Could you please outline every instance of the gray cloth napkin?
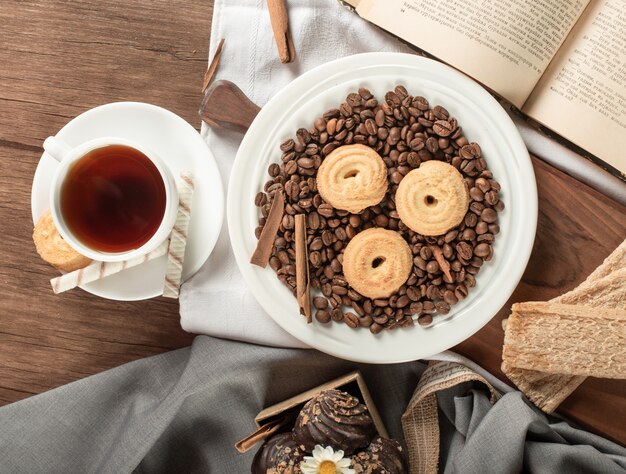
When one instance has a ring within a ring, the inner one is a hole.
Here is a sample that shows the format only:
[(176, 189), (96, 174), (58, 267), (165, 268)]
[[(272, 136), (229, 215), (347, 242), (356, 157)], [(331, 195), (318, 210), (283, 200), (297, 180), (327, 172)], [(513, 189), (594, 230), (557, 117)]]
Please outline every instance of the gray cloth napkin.
[[(243, 455), (235, 452), (234, 443), (255, 429), (253, 418), (263, 408), (348, 372), (356, 367), (362, 371), (391, 436), (402, 440), (400, 418), (426, 365), (418, 362), (379, 366), (355, 364), (314, 351), (293, 349), (277, 349), (199, 336), (191, 347), (130, 363), (19, 402), (0, 408), (0, 473), (169, 473), (173, 472), (248, 473), (255, 449)], [(440, 394), (442, 429), (442, 465), (446, 472), (483, 473), (542, 472), (622, 472), (626, 462), (626, 449), (608, 441), (547, 417), (530, 406), (518, 392), (510, 392), (491, 407), (484, 393), (460, 386)]]

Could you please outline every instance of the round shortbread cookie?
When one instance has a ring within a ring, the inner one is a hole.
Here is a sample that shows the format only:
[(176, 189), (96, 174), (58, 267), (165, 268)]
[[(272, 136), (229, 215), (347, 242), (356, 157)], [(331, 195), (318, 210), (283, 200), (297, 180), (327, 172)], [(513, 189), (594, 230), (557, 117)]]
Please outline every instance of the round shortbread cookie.
[(58, 269), (66, 272), (70, 272), (84, 267), (90, 264), (92, 260), (80, 254), (76, 251), (62, 238), (54, 224), (50, 211), (48, 210), (41, 216), (34, 229), (33, 234), (33, 238), (38, 254), (46, 261)]
[(353, 144), (340, 147), (331, 152), (324, 160), (318, 170), (316, 179), (318, 190), (323, 199), (337, 209), (349, 211), (356, 214), (368, 207), (379, 204), (385, 196), (388, 186), (386, 165), (376, 151), (364, 145)]
[(422, 163), (419, 168), (413, 170), (406, 175), (400, 183), (395, 196), (396, 209), (402, 222), (412, 230), (426, 236), (437, 236), (445, 233), (460, 223), (467, 212), (469, 203), (469, 196), (467, 186), (460, 172), (451, 165), (441, 161), (432, 160)]
[(346, 247), (343, 257), (343, 270), (345, 278), (351, 287), (362, 295), (372, 299), (389, 297), (397, 291), (407, 280), (411, 271), (413, 263), (411, 250), (408, 244), (397, 232), (379, 228), (371, 228), (361, 232), (351, 239)]

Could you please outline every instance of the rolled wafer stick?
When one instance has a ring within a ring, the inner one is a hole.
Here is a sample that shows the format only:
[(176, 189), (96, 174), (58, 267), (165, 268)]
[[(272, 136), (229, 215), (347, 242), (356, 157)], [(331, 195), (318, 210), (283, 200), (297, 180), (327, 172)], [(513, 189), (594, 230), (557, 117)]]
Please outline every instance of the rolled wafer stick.
[(81, 285), (102, 279), (108, 276), (118, 273), (123, 270), (136, 266), (164, 255), (167, 251), (169, 242), (165, 241), (154, 250), (142, 256), (129, 260), (118, 262), (95, 262), (85, 267), (58, 277), (51, 279), (52, 288), (55, 294), (67, 291)]
[(179, 202), (177, 217), (170, 238), (170, 243), (168, 251), (168, 260), (164, 286), (163, 297), (178, 298), (182, 275), (184, 257), (188, 234), (194, 188), (194, 181), (192, 172), (182, 172), (177, 183)]

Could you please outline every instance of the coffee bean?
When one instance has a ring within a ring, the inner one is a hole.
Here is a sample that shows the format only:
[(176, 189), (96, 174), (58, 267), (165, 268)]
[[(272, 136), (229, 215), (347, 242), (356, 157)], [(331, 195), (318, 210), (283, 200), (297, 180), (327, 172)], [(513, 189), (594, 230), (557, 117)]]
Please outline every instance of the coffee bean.
[(332, 118), (326, 122), (326, 132), (330, 135), (334, 135), (336, 130), (337, 120), (337, 118)]
[(280, 145), (280, 147), (281, 151), (286, 152), (290, 151), (294, 149), (295, 143), (293, 139), (289, 139), (285, 141)]
[(329, 204), (324, 203), (319, 206), (317, 211), (321, 216), (328, 217), (332, 216), (334, 213), (334, 208)]
[(355, 328), (359, 326), (359, 319), (357, 315), (351, 312), (348, 312), (344, 314), (344, 322), (350, 327), (354, 329)]
[[(322, 117), (320, 117), (316, 119), (314, 124), (315, 128), (318, 132), (322, 132), (325, 131), (326, 125), (326, 120)], [(282, 146), (281, 144), (281, 148), (282, 150)]]
[(443, 120), (437, 120), (432, 124), (433, 132), (441, 137), (446, 137), (452, 134), (454, 130), (452, 126), (449, 121)]
[(297, 172), (298, 168), (297, 162), (292, 160), (284, 164), (284, 172), (288, 175), (292, 175)]
[(336, 308), (331, 311), (331, 319), (338, 322), (343, 321), (344, 316), (342, 310), (338, 308)]
[(487, 192), (484, 196), (485, 197), (485, 201), (491, 206), (495, 206), (498, 202), (499, 201), (498, 194), (497, 192), (492, 190), (492, 191)]
[(446, 290), (443, 295), (444, 301), (448, 303), (450, 305), (456, 304), (458, 302), (458, 298), (456, 297), (454, 292), (450, 290)]
[(281, 266), (281, 261), (276, 256), (272, 256), (271, 258), (270, 256), (269, 264), (271, 268), (275, 271), (277, 271)]
[(402, 100), (407, 97), (409, 96), (408, 92), (404, 86), (402, 85), (397, 85), (394, 90), (394, 91), (398, 97)]
[(493, 242), (494, 238), (493, 234), (487, 233), (482, 235), (477, 238), (477, 242)]
[(269, 165), (268, 169), (268, 173), (271, 177), (275, 177), (279, 175), (280, 171), (280, 167), (277, 163), (273, 163)]
[(325, 324), (330, 322), (331, 318), (331, 314), (329, 311), (325, 310), (317, 310), (315, 313), (315, 319), (320, 323)]
[(482, 221), (481, 221), (479, 222), (478, 222), (475, 228), (475, 232), (479, 235), (486, 233), (489, 229), (488, 230), (488, 225), (486, 222)]
[(456, 250), (460, 257), (466, 260), (468, 260), (472, 258), (473, 253), (472, 246), (466, 242), (459, 242), (456, 246)]
[(484, 222), (488, 223), (492, 223), (496, 222), (497, 218), (497, 214), (495, 210), (490, 208), (485, 208), (481, 213), (481, 218)]
[(483, 258), (489, 255), (490, 251), (490, 245), (486, 243), (480, 243), (475, 247), (474, 251), (475, 255), (479, 257), (483, 257)]
[(468, 293), (467, 289), (464, 285), (460, 285), (455, 288), (454, 293), (456, 297), (459, 301), (464, 299), (467, 297)]
[(484, 193), (488, 192), (491, 188), (491, 186), (488, 180), (484, 178), (481, 177), (476, 179), (475, 184), (480, 190)]
[(375, 323), (383, 325), (387, 323), (389, 319), (389, 317), (385, 314), (374, 315), (373, 319), (375, 322)]
[(481, 215), (482, 212), (485, 208), (484, 204), (479, 202), (472, 202), (470, 205), (470, 211), (477, 215)]
[(326, 156), (330, 154), (336, 147), (337, 146), (333, 143), (327, 143), (322, 149), (322, 155)]
[(302, 168), (305, 169), (309, 169), (314, 168), (315, 163), (313, 159), (309, 158), (301, 158), (297, 160), (297, 165)]
[(362, 101), (362, 97), (357, 93), (351, 93), (347, 96), (346, 101), (349, 106), (354, 107), (360, 106)]
[(472, 187), (469, 192), (470, 198), (476, 201), (483, 201), (483, 200), (485, 196), (483, 192), (477, 187)]
[(328, 306), (328, 302), (326, 298), (322, 297), (314, 297), (313, 300), (313, 306), (317, 309), (326, 309)]
[(376, 216), (375, 221), (376, 225), (380, 227), (387, 227), (389, 221), (388, 217), (383, 214), (380, 214)]
[(439, 146), (438, 141), (435, 137), (429, 137), (426, 141), (425, 145), (428, 151), (434, 154), (435, 153), (439, 150)]
[[(465, 229), (462, 234), (462, 239), (466, 241), (472, 241), (476, 238), (476, 234), (475, 230), (470, 227)], [(475, 217), (474, 213), (469, 215), (474, 215)]]
[(449, 243), (455, 240), (459, 232), (458, 230), (451, 230), (445, 234), (444, 239), (445, 242)]
[(294, 227), (294, 217), (291, 215), (284, 215), (282, 221), (282, 226), (286, 229), (293, 229)]
[(397, 107), (401, 105), (401, 100), (399, 96), (393, 91), (390, 91), (385, 94), (385, 100), (391, 105), (395, 107)]
[(432, 274), (437, 273), (440, 269), (439, 264), (434, 260), (431, 261), (427, 263), (426, 270), (427, 272)]
[(339, 109), (330, 109), (323, 114), (323, 118), (328, 121), (329, 120), (333, 118), (337, 118), (340, 114), (340, 113)]
[(420, 256), (416, 256), (413, 260), (414, 265), (420, 269), (426, 271), (427, 269), (427, 261)]
[(418, 324), (424, 326), (432, 324), (433, 318), (431, 314), (423, 314), (425, 315), (420, 315), (418, 318)]
[(413, 287), (408, 287), (407, 290), (406, 296), (412, 301), (418, 301), (421, 296), (419, 292)]
[(421, 163), (421, 159), (420, 159), (418, 154), (414, 152), (410, 152), (407, 157), (407, 164), (412, 167), (417, 167)]
[(448, 314), (450, 310), (450, 304), (445, 301), (437, 301), (435, 304), (435, 308), (438, 314)]
[(265, 193), (263, 192), (259, 192), (255, 197), (255, 205), (258, 207), (260, 207), (266, 204), (267, 202), (267, 197)]
[(369, 326), (369, 329), (372, 334), (376, 334), (380, 333), (383, 329), (383, 325), (382, 325), (375, 322)]
[(376, 135), (377, 133), (378, 128), (376, 122), (370, 118), (369, 118), (365, 121), (364, 125), (365, 131), (368, 135)]

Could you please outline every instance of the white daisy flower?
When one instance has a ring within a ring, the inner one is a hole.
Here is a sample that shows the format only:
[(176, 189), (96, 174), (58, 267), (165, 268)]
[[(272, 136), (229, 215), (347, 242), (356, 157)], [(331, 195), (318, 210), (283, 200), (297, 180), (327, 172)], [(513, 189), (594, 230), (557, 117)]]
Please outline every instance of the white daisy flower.
[(332, 447), (324, 447), (316, 445), (311, 456), (305, 456), (300, 465), (303, 474), (355, 474), (355, 471), (349, 467), (351, 462), (349, 458), (344, 458), (344, 453), (342, 450), (334, 451)]

